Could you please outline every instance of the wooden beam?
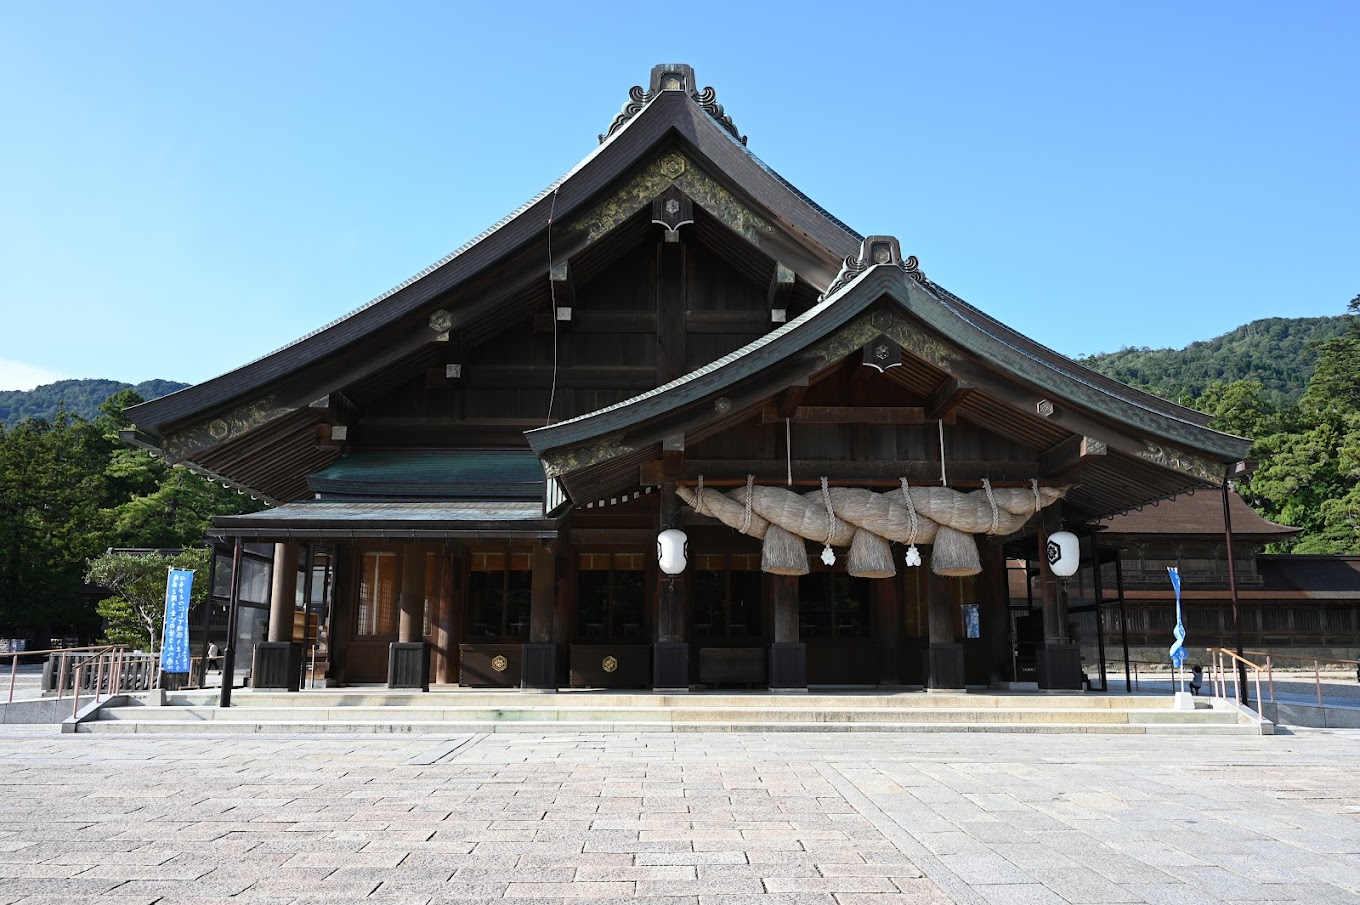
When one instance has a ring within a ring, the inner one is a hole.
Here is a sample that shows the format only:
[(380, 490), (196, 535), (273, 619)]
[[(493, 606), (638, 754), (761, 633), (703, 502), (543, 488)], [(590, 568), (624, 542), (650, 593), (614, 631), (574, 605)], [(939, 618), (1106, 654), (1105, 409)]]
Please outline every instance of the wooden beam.
[(939, 420), (947, 416), (976, 390), (973, 386), (954, 377), (950, 377), (943, 381), (932, 393), (925, 406), (926, 414), (926, 420)]
[[(919, 407), (881, 406), (800, 406), (793, 409), (789, 416), (794, 423), (817, 424), (921, 424), (924, 419), (924, 410)], [(761, 424), (770, 424), (783, 421), (778, 405), (768, 405), (761, 410)]]
[(1040, 475), (1051, 476), (1066, 473), (1079, 466), (1087, 457), (1107, 455), (1108, 446), (1103, 442), (1087, 436), (1075, 435), (1055, 445), (1041, 454), (1038, 460)]
[(564, 309), (568, 312), (572, 312), (574, 308), (574, 292), (573, 283), (570, 278), (568, 261), (565, 259), (553, 265), (550, 271), (550, 283), (554, 309), (553, 314), (559, 322), (559, 326), (572, 323), (572, 316), (562, 318), (561, 313)]
[[(927, 460), (793, 460), (791, 466), (795, 486), (817, 487), (824, 475), (833, 486), (854, 486), (895, 487), (904, 476), (913, 484), (939, 484), (940, 462)], [(690, 485), (702, 474), (706, 486), (723, 487), (744, 486), (747, 474), (754, 474), (758, 483), (783, 486), (786, 480), (786, 464), (782, 461), (758, 460), (710, 460), (690, 458), (686, 460), (677, 480)], [(979, 487), (984, 476), (995, 486), (1028, 487), (1030, 479), (1038, 476), (1036, 462), (952, 461), (947, 464), (949, 487)], [(659, 485), (661, 480), (660, 462), (643, 464), (638, 475), (643, 485)]]
[(776, 415), (778, 419), (791, 418), (809, 388), (809, 381), (805, 379), (791, 385), (781, 392), (775, 404)]
[(686, 246), (681, 241), (667, 241), (658, 244), (653, 275), (654, 306), (657, 320), (656, 385), (664, 384), (686, 373), (686, 310), (688, 306)]
[(770, 319), (772, 323), (784, 323), (787, 319), (787, 313), (796, 279), (795, 271), (782, 263), (776, 261), (767, 293), (767, 307), (771, 310)]
[(665, 475), (678, 475), (683, 468), (685, 447), (685, 437), (683, 433), (678, 433), (665, 438), (662, 443), (662, 470)]

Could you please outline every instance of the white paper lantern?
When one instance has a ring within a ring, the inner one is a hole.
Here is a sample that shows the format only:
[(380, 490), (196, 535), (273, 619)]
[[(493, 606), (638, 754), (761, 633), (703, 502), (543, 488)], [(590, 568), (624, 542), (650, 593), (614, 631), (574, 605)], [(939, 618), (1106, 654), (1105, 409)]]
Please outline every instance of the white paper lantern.
[(660, 569), (667, 575), (677, 575), (683, 572), (687, 563), (687, 535), (679, 529), (670, 528), (662, 531), (658, 536), (658, 557)]
[(1076, 573), (1080, 564), (1080, 544), (1076, 535), (1068, 531), (1058, 531), (1050, 535), (1047, 540), (1046, 553), (1050, 568), (1054, 575), (1061, 577), (1068, 577)]

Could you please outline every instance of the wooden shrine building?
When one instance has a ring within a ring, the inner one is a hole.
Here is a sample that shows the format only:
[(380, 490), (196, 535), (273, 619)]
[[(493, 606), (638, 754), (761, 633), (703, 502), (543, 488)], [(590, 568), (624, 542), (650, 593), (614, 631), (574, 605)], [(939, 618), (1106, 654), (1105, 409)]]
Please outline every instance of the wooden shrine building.
[[(1049, 570), (1048, 536), (1196, 488), (1220, 487), (1249, 442), (1208, 428), (1207, 417), (1105, 378), (1014, 332), (929, 279), (891, 236), (857, 234), (766, 166), (688, 65), (658, 65), (611, 124), (595, 150), (539, 196), (456, 252), (349, 315), (235, 371), (134, 408), (129, 439), (268, 501), (266, 511), (216, 520), (223, 540), (274, 555), (271, 600), (227, 639), (236, 663), (261, 687), (295, 686), (301, 643), (297, 576), (325, 562), (327, 662), (331, 682), (532, 687), (897, 686), (951, 688), (1014, 681), (1006, 558), (1029, 557), (1039, 571), (1037, 681), (1044, 688), (1080, 688), (1079, 651), (1068, 632), (1061, 581)], [(658, 535), (669, 528), (683, 531), (680, 571), (659, 568)]]

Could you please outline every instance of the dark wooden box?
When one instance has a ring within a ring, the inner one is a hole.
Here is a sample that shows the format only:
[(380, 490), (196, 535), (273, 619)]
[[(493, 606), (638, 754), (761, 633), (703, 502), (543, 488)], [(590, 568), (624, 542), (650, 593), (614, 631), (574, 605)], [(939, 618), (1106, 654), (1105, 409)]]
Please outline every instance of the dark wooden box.
[(644, 688), (651, 687), (652, 673), (652, 648), (651, 644), (589, 645), (571, 644), (570, 649), (570, 686), (575, 687), (625, 687)]
[(764, 648), (715, 648), (710, 647), (699, 650), (699, 681), (704, 684), (717, 685), (737, 684), (752, 685), (764, 685), (766, 680), (766, 658)]
[(460, 685), (476, 687), (520, 687), (522, 678), (522, 644), (461, 644), (460, 649)]

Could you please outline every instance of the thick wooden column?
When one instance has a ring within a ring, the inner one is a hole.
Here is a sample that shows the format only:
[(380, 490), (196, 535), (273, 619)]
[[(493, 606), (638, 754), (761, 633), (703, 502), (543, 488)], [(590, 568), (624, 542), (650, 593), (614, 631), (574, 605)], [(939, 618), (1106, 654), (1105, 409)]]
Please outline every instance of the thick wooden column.
[(557, 688), (557, 646), (554, 642), (554, 611), (556, 600), (556, 542), (541, 541), (534, 546), (532, 557), (532, 577), (528, 643), (522, 646), (522, 687), (547, 690)]
[(299, 546), (293, 543), (276, 543), (274, 551), (268, 642), (290, 642), (294, 640), (294, 619), (296, 607), (296, 589)]
[(453, 684), (457, 679), (454, 665), (453, 566), (450, 548), (446, 543), (440, 554), (440, 560), (437, 572), (439, 581), (436, 598), (436, 611), (433, 621), (433, 651), (435, 681), (439, 684)]
[(807, 689), (806, 646), (799, 641), (799, 576), (766, 575), (766, 589), (773, 601), (773, 615), (772, 624), (774, 641), (771, 645), (769, 663), (769, 682), (772, 691), (798, 691)]
[(413, 643), (421, 640), (423, 628), (423, 618), (425, 567), (425, 554), (416, 544), (409, 544), (403, 551), (403, 568), (399, 601), (399, 643)]
[(353, 544), (336, 544), (333, 555), (333, 581), (331, 591), (332, 612), (330, 634), (328, 640), (328, 656), (330, 664), (329, 678), (335, 685), (342, 686), (346, 684), (347, 657), (352, 634), (358, 595), (358, 583), (355, 579), (355, 571), (360, 561)]
[(269, 622), (266, 641), (257, 643), (254, 653), (251, 679), (253, 687), (260, 689), (284, 689), (297, 692), (300, 688), (302, 655), (302, 644), (293, 641), (299, 546), (292, 543), (276, 543), (274, 553)]
[(978, 592), (981, 615), (981, 630), (988, 655), (990, 683), (994, 688), (1011, 679), (1013, 642), (1011, 638), (1009, 614), (1009, 589), (1004, 552), (999, 538), (979, 537), (980, 555), (983, 572), (979, 577)]
[(899, 661), (901, 625), (901, 605), (898, 575), (890, 578), (873, 580), (871, 584), (874, 609), (873, 625), (879, 656), (879, 684), (885, 686), (896, 686), (902, 684)]
[(413, 543), (405, 546), (402, 552), (402, 573), (399, 603), (398, 641), (389, 646), (388, 686), (394, 688), (417, 688), (427, 692), (429, 687), (429, 649), (423, 640), (423, 609), (425, 597), (425, 552), (419, 545)]
[(963, 646), (956, 638), (957, 615), (952, 602), (950, 579), (937, 575), (932, 570), (927, 577), (927, 599), (929, 642), (927, 678), (927, 688), (931, 690), (961, 690), (965, 688)]
[[(654, 631), (652, 684), (654, 688), (672, 690), (688, 690), (689, 654), (685, 631), (686, 619), (684, 609), (686, 580), (684, 573), (673, 576), (663, 574), (658, 567), (656, 572), (657, 592), (655, 596), (657, 611), (653, 620)], [(656, 529), (657, 533), (676, 524), (679, 507), (674, 480), (667, 479), (661, 485)]]
[(1037, 652), (1037, 675), (1039, 688), (1049, 690), (1078, 690), (1083, 687), (1079, 647), (1068, 640), (1065, 607), (1061, 598), (1060, 580), (1051, 570), (1048, 555), (1048, 526), (1041, 521), (1037, 537), (1039, 566), (1040, 594), (1043, 612), (1044, 642)]

